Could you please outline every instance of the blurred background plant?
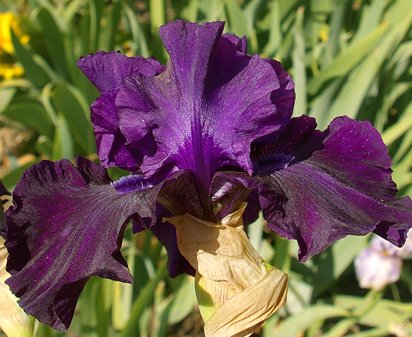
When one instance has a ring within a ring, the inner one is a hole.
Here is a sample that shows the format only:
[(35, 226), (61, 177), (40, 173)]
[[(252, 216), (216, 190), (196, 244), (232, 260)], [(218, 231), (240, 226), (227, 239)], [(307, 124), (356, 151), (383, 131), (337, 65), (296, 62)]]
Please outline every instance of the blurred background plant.
[[(226, 31), (249, 37), (249, 51), (280, 60), (295, 79), (297, 97), (294, 115), (306, 113), (316, 117), (320, 128), (324, 128), (334, 117), (344, 114), (354, 118), (370, 120), (381, 133), (393, 159), (394, 178), (402, 195), (412, 195), (412, 66), (412, 13), (410, 0), (100, 0), (0, 0), (0, 134), (0, 180), (11, 190), (27, 167), (42, 159), (73, 158), (76, 154), (96, 160), (94, 139), (89, 118), (89, 105), (97, 96), (97, 92), (75, 66), (79, 57), (98, 50), (119, 50), (129, 55), (153, 56), (165, 63), (167, 56), (158, 37), (158, 26), (178, 18), (194, 21), (226, 20)], [(367, 290), (359, 288), (353, 265), (354, 258), (368, 245), (368, 237), (351, 237), (341, 240), (325, 252), (303, 264), (297, 263), (295, 243), (287, 241), (266, 230), (262, 218), (249, 227), (250, 239), (263, 257), (290, 275), (290, 287), (287, 305), (281, 312), (270, 319), (256, 335), (266, 337), (278, 336), (335, 337), (412, 336), (412, 265), (410, 260), (404, 260), (399, 281), (379, 290)], [(132, 237), (129, 230), (122, 249), (135, 280), (132, 286), (104, 280), (92, 279), (81, 298), (69, 333), (56, 332), (36, 322), (35, 337), (68, 336), (91, 337), (202, 336), (202, 323), (196, 308), (192, 280), (184, 275), (172, 280), (167, 276), (165, 251), (148, 231)], [(120, 176), (123, 172), (112, 170), (112, 177)]]

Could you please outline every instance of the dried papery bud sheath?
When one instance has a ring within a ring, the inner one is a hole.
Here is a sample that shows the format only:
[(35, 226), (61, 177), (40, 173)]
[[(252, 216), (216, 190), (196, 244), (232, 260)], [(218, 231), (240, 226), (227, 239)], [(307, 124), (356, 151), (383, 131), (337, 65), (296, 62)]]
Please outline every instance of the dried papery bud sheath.
[(20, 307), (17, 302), (18, 298), (14, 296), (5, 282), (11, 275), (6, 270), (6, 265), (8, 254), (5, 245), (4, 246), (5, 241), (3, 237), (5, 228), (3, 213), (3, 202), (6, 209), (6, 205), (9, 205), (9, 193), (0, 181), (0, 330), (4, 332), (7, 337), (31, 337), (33, 333), (33, 322)]
[(287, 275), (279, 270), (268, 266), (262, 259), (250, 243), (243, 228), (242, 216), (246, 205), (245, 203), (239, 210), (226, 216), (218, 224), (198, 219), (188, 214), (167, 219), (176, 227), (178, 247), (182, 254), (196, 270), (196, 291), (202, 316), (205, 322), (205, 333), (206, 337), (250, 336), (263, 322), (285, 304), (287, 289)]
[(17, 302), (18, 298), (12, 294), (5, 282), (10, 275), (6, 272), (7, 251), (4, 245), (4, 240), (0, 235), (0, 329), (9, 337), (31, 337), (33, 333), (33, 322), (20, 307)]
[(262, 279), (231, 298), (218, 308), (210, 319), (205, 323), (205, 336), (224, 337), (228, 336), (237, 337), (249, 336), (265, 322), (268, 318), (282, 307), (286, 302), (288, 283), (286, 274), (276, 268), (272, 268)]

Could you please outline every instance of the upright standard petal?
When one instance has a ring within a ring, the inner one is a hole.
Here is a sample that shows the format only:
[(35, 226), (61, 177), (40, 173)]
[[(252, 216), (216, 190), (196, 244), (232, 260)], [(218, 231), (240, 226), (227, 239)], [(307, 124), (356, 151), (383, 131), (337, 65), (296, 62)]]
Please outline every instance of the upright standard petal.
[[(100, 52), (81, 58), (78, 63), (78, 66), (102, 94), (91, 106), (91, 118), (93, 123), (97, 146), (97, 151), (102, 164), (106, 167), (116, 166), (131, 170), (137, 170), (142, 159), (142, 155), (135, 156), (138, 153), (137, 147), (142, 148), (144, 142), (140, 144), (131, 144), (127, 143), (119, 128), (119, 123), (115, 104), (114, 103), (119, 89), (126, 78), (139, 75), (151, 77), (163, 71), (163, 67), (156, 60), (139, 57), (128, 57), (117, 52)], [(147, 154), (154, 150), (149, 149)]]
[(408, 229), (412, 226), (412, 201), (407, 197), (396, 199), (397, 188), (391, 179), (390, 158), (379, 134), (369, 122), (358, 122), (346, 117), (341, 117), (334, 120), (325, 132), (315, 131), (315, 121), (309, 117), (302, 116), (291, 121), (274, 142), (257, 146), (255, 168), (260, 187), (260, 200), (265, 216), (269, 223), (269, 227), (281, 235), (298, 241), (300, 248), (299, 258), (304, 261), (310, 256), (320, 253), (335, 241), (347, 235), (363, 235), (373, 231), (398, 246), (404, 243)]
[(106, 172), (102, 167), (80, 158), (77, 168), (65, 159), (56, 163), (44, 161), (27, 170), (15, 189), (13, 195), (14, 205), (6, 212), (7, 232), (6, 245), (10, 255), (8, 260), (7, 269), (12, 276), (6, 281), (12, 291), (20, 298), (19, 303), (26, 311), (56, 329), (61, 330), (68, 327), (71, 321), (77, 300), (88, 279), (94, 275), (124, 282), (131, 282), (132, 278), (120, 251), (121, 240), (125, 225), (133, 214), (138, 213), (141, 218), (154, 217), (155, 200), (160, 187), (156, 187), (122, 194), (111, 186)]
[[(193, 173), (196, 187), (203, 205), (214, 173), (221, 169), (244, 169), (250, 173), (252, 169), (249, 153), (252, 141), (277, 130), (290, 118), (294, 100), (293, 83), (279, 63), (246, 54), (246, 39), (222, 34), (224, 24), (220, 21), (201, 25), (179, 20), (161, 27), (160, 34), (171, 59), (163, 72), (157, 66), (152, 74), (141, 71), (130, 71), (128, 66), (118, 67), (126, 61), (116, 54), (110, 56), (107, 65), (95, 65), (94, 58), (103, 64), (108, 56), (101, 55), (79, 62), (80, 67), (104, 94), (92, 106), (94, 124), (98, 134), (104, 134), (106, 138), (98, 137), (99, 157), (107, 167), (113, 164), (131, 170), (140, 169), (147, 178), (162, 169), (166, 176), (177, 169), (187, 170)], [(114, 88), (108, 86), (106, 77), (98, 75), (101, 69), (114, 73)], [(85, 67), (85, 63), (92, 65)]]
[(78, 66), (102, 94), (118, 89), (123, 83), (124, 78), (140, 74), (151, 77), (163, 70), (163, 67), (155, 59), (146, 59), (142, 57), (128, 57), (118, 52), (111, 51), (113, 52), (98, 52), (81, 58), (78, 62)]

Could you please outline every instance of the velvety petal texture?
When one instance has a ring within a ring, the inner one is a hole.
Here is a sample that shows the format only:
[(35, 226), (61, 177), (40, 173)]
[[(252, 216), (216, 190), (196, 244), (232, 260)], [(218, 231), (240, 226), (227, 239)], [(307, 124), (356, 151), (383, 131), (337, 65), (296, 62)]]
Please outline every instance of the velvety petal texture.
[(11, 275), (7, 282), (13, 292), (20, 298), (19, 303), (27, 312), (56, 329), (60, 330), (68, 327), (72, 318), (77, 300), (88, 279), (94, 275), (124, 282), (131, 282), (132, 278), (120, 251), (121, 241), (124, 227), (131, 215), (138, 212), (140, 217), (152, 217), (158, 188), (154, 188), (122, 194), (110, 185), (107, 174), (103, 168), (84, 159), (79, 159), (77, 168), (65, 159), (55, 163), (44, 161), (34, 166), (27, 171), (13, 192), (14, 205), (7, 211), (7, 240), (6, 245), (10, 255), (7, 268)]
[(141, 155), (136, 155), (143, 152), (141, 149), (143, 144), (131, 144), (127, 143), (119, 128), (119, 123), (116, 109), (115, 100), (119, 90), (125, 78), (139, 75), (151, 77), (163, 71), (164, 67), (155, 60), (138, 57), (128, 57), (117, 52), (100, 52), (81, 58), (78, 63), (79, 67), (102, 94), (91, 106), (91, 118), (94, 126), (94, 130), (96, 138), (98, 155), (103, 165), (107, 167), (116, 166), (131, 170), (137, 169), (141, 159)]
[(6, 231), (6, 225), (4, 215), (3, 206), (7, 201), (7, 200), (10, 195), (9, 191), (6, 188), (3, 184), (1, 180), (0, 181), (0, 236), (5, 237)]
[(262, 183), (259, 189), (261, 205), (270, 228), (286, 238), (298, 240), (300, 251), (299, 256), (301, 260), (305, 260), (310, 256), (320, 253), (335, 241), (347, 235), (363, 235), (373, 231), (400, 247), (405, 242), (407, 230), (412, 226), (412, 201), (407, 197), (396, 199), (397, 188), (391, 179), (390, 158), (379, 134), (369, 122), (359, 122), (346, 117), (341, 117), (334, 120), (325, 132), (315, 130), (316, 124), (313, 118), (302, 116), (291, 121), (272, 143), (257, 146), (255, 158), (256, 179)]
[[(398, 200), (396, 187), (391, 178), (390, 158), (379, 134), (369, 122), (358, 122), (346, 117), (336, 118), (325, 131), (317, 131), (315, 119), (305, 116), (291, 118), (295, 96), (293, 81), (278, 62), (247, 54), (247, 39), (223, 33), (224, 22), (197, 24), (179, 20), (160, 27), (160, 35), (170, 59), (165, 67), (155, 60), (138, 57), (128, 57), (116, 52), (100, 52), (82, 58), (77, 64), (101, 93), (90, 108), (101, 166), (79, 157), (75, 166), (66, 160), (55, 162), (44, 161), (27, 170), (13, 193), (13, 205), (5, 216), (6, 220), (0, 228), (10, 254), (7, 267), (12, 276), (8, 281), (10, 288), (20, 299), (20, 305), (29, 313), (57, 329), (64, 329), (70, 324), (77, 300), (88, 279), (94, 275), (130, 283), (131, 277), (120, 251), (122, 236), (126, 224), (132, 219), (134, 233), (149, 228), (166, 247), (169, 258), (169, 272), (173, 276), (183, 272), (193, 274), (195, 270), (182, 255), (176, 240), (176, 229), (166, 218), (195, 218), (202, 222), (216, 223), (247, 205), (243, 219), (247, 224), (255, 219), (262, 208), (270, 229), (285, 237), (298, 240), (300, 248), (299, 256), (302, 261), (324, 250), (336, 240), (350, 234), (362, 235), (373, 231), (396, 245), (402, 245), (412, 224), (412, 202), (407, 196)], [(130, 174), (116, 181), (111, 181), (104, 167), (126, 168)]]
[[(131, 168), (143, 158), (141, 169), (147, 177), (168, 166), (170, 171), (177, 168), (191, 171), (194, 175), (195, 183), (201, 198), (205, 197), (214, 172), (224, 167), (242, 169), (251, 172), (249, 152), (251, 142), (257, 138), (275, 131), (288, 120), (292, 112), (294, 97), (293, 84), (289, 76), (278, 63), (246, 54), (246, 40), (230, 35), (222, 35), (223, 23), (217, 22), (200, 25), (179, 20), (160, 28), (160, 34), (170, 58), (165, 70), (155, 76), (142, 72), (138, 74), (124, 71), (124, 75), (115, 95), (110, 97), (101, 96), (94, 104), (91, 110), (99, 110), (99, 116), (111, 116), (112, 125), (111, 138), (119, 129), (127, 148), (135, 144), (145, 144), (136, 147), (132, 157), (126, 156)], [(104, 80), (96, 80), (94, 73), (86, 70), (84, 64), (94, 61), (96, 57), (82, 60), (81, 67), (85, 73), (100, 89), (108, 87)], [(109, 54), (100, 54), (101, 59), (113, 57)], [(117, 71), (119, 65), (112, 68)]]

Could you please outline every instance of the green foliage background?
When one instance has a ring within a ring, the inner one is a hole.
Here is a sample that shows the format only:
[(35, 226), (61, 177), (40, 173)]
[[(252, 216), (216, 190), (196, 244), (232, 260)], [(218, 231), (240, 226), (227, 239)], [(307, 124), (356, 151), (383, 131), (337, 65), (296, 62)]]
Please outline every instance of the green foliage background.
[[(75, 66), (79, 57), (98, 50), (120, 50), (131, 55), (153, 56), (164, 62), (168, 59), (158, 35), (158, 26), (178, 18), (194, 21), (226, 20), (226, 31), (249, 37), (249, 52), (280, 60), (293, 76), (297, 95), (295, 115), (306, 113), (316, 117), (320, 128), (325, 128), (334, 117), (344, 114), (354, 118), (370, 120), (381, 133), (393, 159), (394, 177), (402, 195), (412, 195), (412, 69), (411, 64), (412, 48), (411, 33), (412, 13), (411, 0), (242, 0), (115, 0), (111, 1), (95, 0), (0, 0), (0, 11), (13, 11), (21, 17), (21, 27), (30, 38), (29, 44), (23, 44), (13, 33), (14, 57), (25, 69), (24, 77), (0, 82), (0, 151), (1, 166), (0, 177), (9, 188), (13, 188), (26, 167), (42, 159), (56, 160), (80, 155), (95, 159), (95, 145), (89, 117), (89, 106), (98, 93)], [(353, 260), (360, 251), (367, 246), (368, 237), (350, 237), (340, 241), (331, 248), (305, 264), (299, 264), (296, 258), (297, 248), (295, 243), (286, 241), (265, 229), (262, 218), (250, 227), (249, 237), (263, 257), (290, 275), (289, 301), (284, 309), (269, 320), (257, 335), (267, 337), (412, 336), (412, 270), (410, 261), (404, 262), (401, 280), (379, 292), (360, 289), (354, 275)], [(38, 337), (59, 336), (98, 337), (173, 336), (202, 336), (201, 325), (195, 306), (193, 280), (187, 277), (169, 278), (166, 271), (166, 255), (159, 243), (148, 232), (132, 237), (127, 231), (123, 249), (135, 281), (131, 286), (104, 280), (92, 279), (80, 299), (72, 326), (67, 334), (55, 332), (40, 324), (36, 325)], [(12, 146), (7, 146), (7, 137), (12, 137)], [(122, 174), (113, 170), (112, 175)]]

